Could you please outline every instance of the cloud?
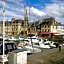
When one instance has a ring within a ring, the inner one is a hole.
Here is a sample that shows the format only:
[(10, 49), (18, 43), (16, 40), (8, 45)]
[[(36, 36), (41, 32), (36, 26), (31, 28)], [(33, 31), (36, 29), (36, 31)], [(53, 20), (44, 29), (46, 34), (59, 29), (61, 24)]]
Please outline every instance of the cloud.
[(24, 0), (5, 0), (8, 2), (13, 2), (15, 5), (22, 6), (25, 4), (21, 2), (26, 1)]
[(40, 20), (44, 19), (42, 18), (53, 17), (59, 22), (63, 23), (64, 21), (62, 22), (62, 21), (64, 18), (64, 2), (60, 2), (62, 3), (57, 4), (59, 3), (46, 4), (45, 6), (46, 7), (40, 10), (36, 8), (32, 7), (30, 8), (31, 10), (31, 16), (32, 14), (31, 18), (34, 19), (34, 18), (37, 19), (42, 19)]
[[(21, 6), (21, 9), (18, 5), (18, 7), (13, 6), (16, 4), (10, 4), (6, 2), (5, 6), (5, 10), (6, 18), (11, 18), (9, 17), (13, 18), (12, 17), (16, 18), (25, 19), (23, 18), (24, 12), (24, 10)], [(3, 1), (0, 1), (0, 5), (2, 8), (0, 8), (0, 15), (2, 18), (3, 13), (2, 10), (3, 12)], [(7, 1), (12, 1), (13, 3), (13, 0), (9, 0)]]
[(7, 17), (15, 17), (22, 18), (21, 15), (18, 15), (14, 12), (6, 10), (5, 15)]
[(55, 18), (59, 21), (62, 19), (64, 19), (64, 4), (63, 3), (57, 4), (58, 3), (55, 3), (51, 4), (46, 4), (44, 11), (44, 12), (47, 14), (45, 15), (50, 17), (51, 16)]
[(41, 19), (39, 20), (43, 19), (44, 16), (45, 18), (46, 13), (36, 8), (32, 7), (30, 9), (30, 18), (29, 15), (29, 7), (25, 8), (27, 9), (28, 13), (29, 20), (34, 20), (32, 21), (37, 20), (38, 20)]
[(31, 7), (31, 9), (32, 13), (37, 15), (38, 16), (42, 16), (47, 15), (45, 13), (33, 7)]
[(0, 15), (2, 15), (3, 11), (2, 13), (2, 8), (0, 8)]
[(64, 0), (52, 0), (52, 2), (59, 3), (60, 3), (64, 2)]
[[(57, 21), (61, 21), (62, 23), (63, 19), (64, 19), (64, 0), (62, 0), (62, 3), (61, 0), (52, 0), (53, 1), (53, 3), (47, 4), (44, 6), (45, 8), (42, 9), (43, 6), (40, 5), (41, 6), (41, 9), (38, 9), (32, 6), (32, 7), (30, 8), (30, 18), (29, 18), (30, 20), (34, 20), (35, 19), (35, 20), (39, 20), (39, 19), (42, 20), (43, 18), (46, 18), (46, 17), (51, 17), (51, 16), (53, 17), (56, 18)], [(8, 17), (9, 18), (15, 17), (15, 18), (21, 18), (24, 19), (24, 4), (26, 3), (24, 1), (26, 1), (26, 0), (19, 0), (17, 1), (17, 0), (8, 0), (6, 1), (6, 9), (5, 9), (5, 12), (6, 12), (6, 19)], [(0, 16), (2, 15), (2, 8), (0, 8)], [(3, 6), (3, 2), (2, 1), (0, 1), (0, 6)], [(29, 16), (29, 7), (27, 6), (26, 9), (28, 10), (28, 16)], [(8, 3), (8, 2), (12, 2), (12, 3)], [(60, 2), (58, 3), (58, 2)], [(13, 4), (12, 4), (13, 3)], [(38, 5), (39, 6), (39, 5)]]
[[(12, 17), (20, 19), (23, 19), (23, 16), (21, 15), (19, 15), (14, 12), (6, 10), (5, 13), (5, 18), (7, 17), (9, 17), (7, 18)], [(3, 12), (0, 10), (1, 11), (0, 14), (3, 18)]]
[[(5, 3), (5, 9), (12, 10), (12, 11), (16, 11), (16, 12), (24, 13), (24, 4), (19, 2), (16, 2), (16, 0), (6, 0), (6, 1), (14, 2), (12, 5), (11, 3), (8, 3), (7, 2)], [(0, 1), (0, 6), (2, 6), (3, 7), (3, 1)], [(14, 3), (18, 3), (19, 6), (15, 5)], [(20, 1), (20, 0), (19, 0)], [(21, 0), (22, 1), (22, 0)], [(23, 4), (23, 5), (22, 5)], [(20, 5), (21, 5), (21, 6)]]

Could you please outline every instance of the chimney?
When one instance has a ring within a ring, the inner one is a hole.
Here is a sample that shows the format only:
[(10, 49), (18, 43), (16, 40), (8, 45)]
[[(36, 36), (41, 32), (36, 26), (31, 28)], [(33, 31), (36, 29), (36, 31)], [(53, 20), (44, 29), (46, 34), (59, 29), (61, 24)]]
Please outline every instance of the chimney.
[(15, 20), (15, 18), (12, 18), (12, 22), (16, 21)]
[(40, 20), (38, 20), (38, 24), (40, 24)]

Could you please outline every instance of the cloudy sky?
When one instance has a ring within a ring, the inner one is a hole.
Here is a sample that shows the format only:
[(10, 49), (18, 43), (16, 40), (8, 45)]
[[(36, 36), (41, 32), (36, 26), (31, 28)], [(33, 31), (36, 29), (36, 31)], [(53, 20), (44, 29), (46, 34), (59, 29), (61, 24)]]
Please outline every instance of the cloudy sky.
[[(24, 19), (24, 3), (26, 6), (26, 8), (28, 12), (28, 17), (29, 15), (29, 5), (30, 7), (30, 15), (29, 19), (30, 21), (39, 20), (43, 20), (44, 18), (53, 17), (59, 22), (64, 23), (64, 0), (5, 0), (6, 5), (5, 3), (6, 7), (5, 5), (5, 20), (8, 20), (6, 19), (11, 20), (11, 18), (22, 19)], [(0, 20), (4, 19), (3, 18), (2, 12), (3, 10), (3, 2), (4, 1), (0, 0)]]

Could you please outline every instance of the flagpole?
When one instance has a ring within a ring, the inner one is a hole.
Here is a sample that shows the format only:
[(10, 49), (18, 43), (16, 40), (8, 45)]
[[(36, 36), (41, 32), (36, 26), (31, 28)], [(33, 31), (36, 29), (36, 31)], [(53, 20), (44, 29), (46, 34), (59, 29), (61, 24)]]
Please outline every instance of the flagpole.
[(4, 47), (5, 43), (4, 45), (5, 42), (5, 0), (3, 0), (3, 64), (4, 64), (4, 58), (5, 50), (4, 52), (5, 46)]

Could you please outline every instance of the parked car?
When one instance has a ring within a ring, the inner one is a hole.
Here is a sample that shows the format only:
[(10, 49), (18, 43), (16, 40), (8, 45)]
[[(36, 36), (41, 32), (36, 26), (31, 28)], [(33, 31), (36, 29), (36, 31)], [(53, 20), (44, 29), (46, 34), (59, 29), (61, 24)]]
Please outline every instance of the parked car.
[(4, 62), (8, 61), (8, 53), (12, 51), (17, 49), (16, 45), (13, 43), (5, 43), (4, 46), (5, 47), (4, 51), (5, 49), (4, 53), (5, 51), (4, 56), (4, 60), (3, 57), (3, 43), (0, 43), (0, 62)]

